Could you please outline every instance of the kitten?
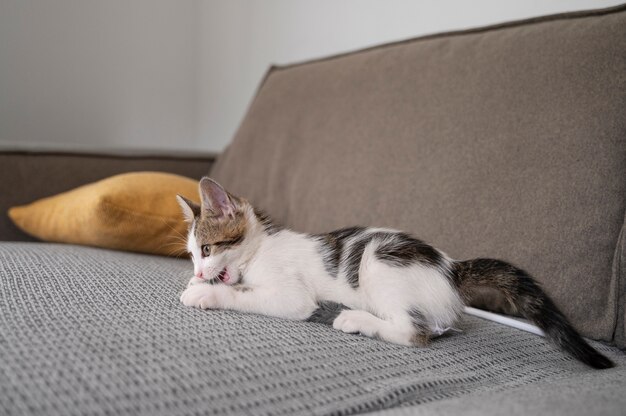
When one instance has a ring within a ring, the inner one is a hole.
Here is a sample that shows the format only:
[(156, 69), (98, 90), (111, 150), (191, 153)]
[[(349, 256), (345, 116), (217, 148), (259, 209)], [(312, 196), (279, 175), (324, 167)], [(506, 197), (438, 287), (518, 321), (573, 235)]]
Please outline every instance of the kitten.
[(255, 209), (244, 199), (232, 195), (212, 179), (205, 177), (199, 183), (201, 206), (181, 197), (177, 198), (189, 227), (187, 246), (194, 264), (194, 276), (180, 298), (184, 305), (208, 309), (228, 309), (291, 319), (325, 323), (347, 333), (356, 333), (407, 346), (426, 346), (432, 336), (453, 325), (458, 318), (464, 305), (481, 303), (489, 309), (522, 315), (539, 326), (554, 343), (579, 360), (595, 368), (609, 368), (614, 364), (590, 346), (576, 331), (552, 301), (526, 272), (500, 260), (486, 259), (455, 261), (439, 250), (405, 233), (388, 229), (355, 227), (342, 229), (325, 234), (304, 234), (277, 227), (263, 214)]

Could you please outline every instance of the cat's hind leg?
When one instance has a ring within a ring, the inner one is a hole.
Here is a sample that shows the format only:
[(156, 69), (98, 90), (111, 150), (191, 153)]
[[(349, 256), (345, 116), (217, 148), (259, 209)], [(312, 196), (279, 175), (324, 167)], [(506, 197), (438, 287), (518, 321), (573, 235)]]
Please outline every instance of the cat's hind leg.
[(382, 319), (366, 311), (360, 310), (342, 310), (333, 322), (333, 327), (347, 333), (359, 333), (365, 336), (381, 339), (396, 344), (410, 346), (424, 346), (428, 344), (430, 337), (430, 329), (425, 325), (423, 325), (419, 319), (414, 319), (409, 313), (405, 316), (398, 316), (388, 320)]

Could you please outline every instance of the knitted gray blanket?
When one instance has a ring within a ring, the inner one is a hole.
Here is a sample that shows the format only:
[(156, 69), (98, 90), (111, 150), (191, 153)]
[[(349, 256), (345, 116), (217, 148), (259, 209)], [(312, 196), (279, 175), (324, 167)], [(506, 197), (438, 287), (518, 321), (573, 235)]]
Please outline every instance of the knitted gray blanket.
[[(205, 311), (183, 307), (178, 298), (192, 272), (190, 261), (64, 245), (25, 243), (0, 243), (0, 413), (4, 415), (36, 414), (47, 415), (190, 415), (201, 414), (306, 415), (347, 415), (395, 408), (386, 414), (451, 414), (468, 413), (485, 414), (522, 409), (563, 396), (565, 405), (551, 408), (570, 414), (595, 409), (611, 415), (625, 408), (626, 357), (619, 350), (599, 344), (593, 344), (617, 363), (617, 369), (594, 371), (563, 354), (540, 337), (468, 316), (461, 323), (462, 333), (441, 337), (424, 349), (404, 347), (336, 331), (327, 326), (224, 311)], [(548, 397), (545, 392), (551, 386), (557, 389)], [(587, 409), (576, 405), (576, 399), (587, 404)]]

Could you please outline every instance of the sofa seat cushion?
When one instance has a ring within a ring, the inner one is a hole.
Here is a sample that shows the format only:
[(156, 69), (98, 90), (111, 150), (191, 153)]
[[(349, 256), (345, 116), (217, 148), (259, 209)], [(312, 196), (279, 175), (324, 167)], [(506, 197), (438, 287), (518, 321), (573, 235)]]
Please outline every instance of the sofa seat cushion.
[(69, 245), (37, 243), (0, 243), (0, 414), (44, 414), (48, 415), (99, 414), (167, 415), (176, 414), (351, 414), (440, 401), (477, 394), (510, 391), (539, 382), (548, 383), (594, 374), (598, 377), (609, 377), (619, 372), (624, 380), (626, 359), (616, 348), (594, 344), (618, 364), (618, 368), (597, 372), (566, 356), (539, 337), (468, 316), (459, 324), (464, 333), (440, 338), (428, 348), (409, 348), (336, 331), (327, 326), (225, 311), (205, 311), (181, 306), (179, 297), (193, 271), (190, 261)]

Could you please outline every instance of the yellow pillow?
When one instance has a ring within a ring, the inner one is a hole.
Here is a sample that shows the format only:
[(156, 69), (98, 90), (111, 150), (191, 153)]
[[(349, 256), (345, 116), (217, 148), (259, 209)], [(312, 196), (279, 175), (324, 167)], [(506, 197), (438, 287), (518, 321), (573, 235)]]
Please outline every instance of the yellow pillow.
[(9, 216), (18, 227), (30, 235), (46, 241), (87, 245), (115, 249), (165, 255), (179, 255), (185, 252), (184, 238), (186, 233), (186, 225), (175, 197), (177, 193), (193, 201), (198, 201), (198, 181), (172, 174), (155, 172), (138, 172), (121, 174), (56, 195), (38, 200), (28, 205), (13, 207), (9, 210)]

